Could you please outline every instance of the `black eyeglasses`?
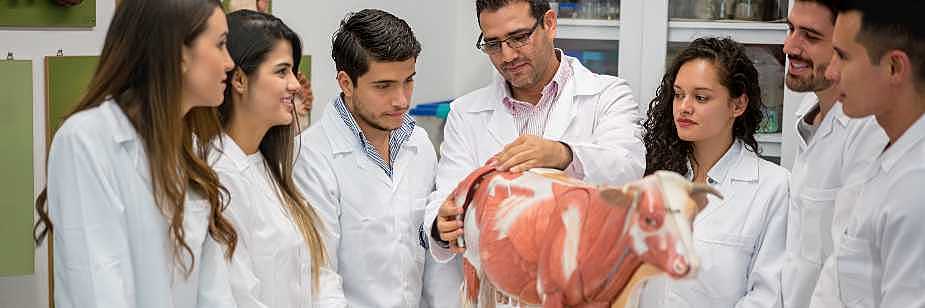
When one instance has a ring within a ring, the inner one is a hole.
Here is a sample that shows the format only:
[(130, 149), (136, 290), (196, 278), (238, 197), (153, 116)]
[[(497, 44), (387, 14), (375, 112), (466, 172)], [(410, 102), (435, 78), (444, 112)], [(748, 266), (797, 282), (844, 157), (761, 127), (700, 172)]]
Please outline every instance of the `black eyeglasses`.
[(525, 46), (530, 43), (530, 38), (540, 24), (540, 20), (537, 20), (533, 27), (528, 31), (513, 34), (502, 40), (483, 41), (484, 36), (481, 33), (475, 46), (486, 54), (494, 54), (500, 52), (502, 47), (502, 43), (506, 43), (511, 48), (519, 48)]

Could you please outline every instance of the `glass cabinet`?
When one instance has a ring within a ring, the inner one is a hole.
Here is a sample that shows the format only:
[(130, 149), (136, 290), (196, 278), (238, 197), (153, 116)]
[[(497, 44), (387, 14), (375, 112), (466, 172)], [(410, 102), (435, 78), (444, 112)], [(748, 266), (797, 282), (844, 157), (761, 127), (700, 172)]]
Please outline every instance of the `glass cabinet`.
[(786, 167), (790, 167), (795, 149), (794, 127), (785, 123), (793, 123), (797, 106), (803, 95), (787, 91), (783, 81), (787, 61), (782, 49), (788, 30), (785, 22), (790, 0), (657, 0), (583, 1), (553, 1), (553, 9), (558, 11), (560, 15), (556, 44), (568, 54), (578, 58), (593, 71), (604, 74), (618, 75), (630, 82), (640, 106), (644, 111), (654, 95), (667, 65), (689, 42), (700, 37), (729, 37), (746, 45), (748, 54), (758, 70), (763, 102), (767, 107), (758, 138), (763, 156)]

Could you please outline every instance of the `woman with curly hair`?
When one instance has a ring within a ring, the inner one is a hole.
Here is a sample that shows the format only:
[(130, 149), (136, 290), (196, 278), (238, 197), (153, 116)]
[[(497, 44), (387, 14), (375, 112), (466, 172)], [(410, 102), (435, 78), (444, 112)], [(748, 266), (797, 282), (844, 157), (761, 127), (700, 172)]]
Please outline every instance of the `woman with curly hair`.
[(724, 199), (710, 197), (709, 203), (693, 222), (695, 249), (702, 263), (695, 278), (683, 280), (654, 279), (645, 285), (641, 295), (641, 307), (775, 307), (780, 305), (780, 271), (784, 256), (788, 191), (788, 172), (783, 168), (758, 157), (758, 147), (755, 134), (762, 117), (761, 91), (758, 84), (758, 73), (752, 62), (746, 55), (744, 46), (730, 39), (700, 38), (691, 43), (672, 63), (650, 105), (644, 138), (647, 151), (647, 175), (658, 170), (675, 171), (696, 182), (713, 184), (724, 195)]

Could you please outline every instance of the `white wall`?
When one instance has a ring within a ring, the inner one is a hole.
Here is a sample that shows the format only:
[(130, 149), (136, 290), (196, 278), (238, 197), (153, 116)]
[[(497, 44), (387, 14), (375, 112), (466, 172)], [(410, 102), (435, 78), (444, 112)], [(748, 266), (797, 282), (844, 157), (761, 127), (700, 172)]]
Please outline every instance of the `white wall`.
[[(458, 96), (477, 87), (471, 77), (477, 65), (472, 65), (469, 58), (459, 60), (459, 56), (470, 57), (473, 52), (477, 56), (482, 56), (472, 47), (463, 50), (458, 39), (459, 27), (469, 25), (458, 21), (461, 16), (474, 16), (474, 1), (464, 1), (391, 0), (387, 2), (368, 0), (328, 1), (292, 1), (276, 0), (273, 5), (275, 13), (302, 36), (305, 47), (305, 53), (312, 55), (312, 84), (316, 99), (313, 112), (313, 118), (317, 119), (330, 99), (339, 92), (335, 78), (336, 72), (331, 56), (331, 36), (347, 12), (353, 12), (365, 8), (381, 8), (407, 21), (413, 28), (416, 36), (422, 45), (422, 53), (418, 59), (415, 91), (413, 99), (413, 103), (422, 103), (447, 100)], [(471, 7), (472, 14), (459, 10)], [(466, 19), (474, 25), (474, 19)]]
[[(382, 8), (408, 21), (422, 45), (423, 51), (418, 60), (414, 103), (432, 102), (454, 98), (485, 84), (490, 72), (486, 58), (471, 46), (478, 32), (474, 17), (474, 1), (394, 0), (390, 1), (354, 0), (327, 1), (273, 0), (274, 12), (302, 37), (305, 47), (304, 53), (312, 55), (313, 87), (316, 99), (313, 117), (317, 118), (329, 99), (337, 93), (334, 65), (330, 57), (331, 36), (346, 13), (364, 8)], [(90, 30), (82, 29), (22, 29), (0, 28), (0, 54), (4, 59), (7, 52), (13, 52), (16, 59), (31, 59), (33, 63), (34, 128), (35, 195), (44, 187), (44, 126), (44, 57), (54, 55), (61, 48), (65, 55), (98, 55), (114, 8), (114, 1), (97, 1), (97, 27)], [(36, 249), (35, 275), (0, 278), (0, 308), (47, 307), (48, 295), (47, 248)]]

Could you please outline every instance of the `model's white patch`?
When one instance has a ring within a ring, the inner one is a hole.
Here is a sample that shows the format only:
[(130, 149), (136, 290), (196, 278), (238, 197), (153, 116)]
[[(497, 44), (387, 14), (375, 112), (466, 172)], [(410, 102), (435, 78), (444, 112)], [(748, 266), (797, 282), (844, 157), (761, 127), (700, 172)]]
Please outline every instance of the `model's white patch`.
[(480, 250), (479, 246), (480, 232), (476, 219), (476, 212), (474, 209), (466, 212), (465, 219), (464, 237), (467, 245), (464, 255), (465, 259), (468, 259), (470, 263), (474, 266), (477, 272), (481, 270), (480, 258), (479, 257)]
[(562, 219), (565, 230), (565, 240), (562, 258), (563, 274), (567, 281), (577, 267), (578, 257), (579, 242), (581, 234), (581, 212), (576, 206), (570, 206), (562, 213)]
[[(552, 185), (549, 179), (532, 172), (525, 172), (519, 176), (510, 180), (500, 176), (493, 177), (489, 183), (488, 192), (490, 196), (497, 197), (498, 193), (503, 192), (509, 197), (499, 203), (495, 218), (496, 222), (495, 228), (499, 233), (498, 239), (502, 239), (506, 238), (514, 224), (526, 211), (541, 203), (542, 200), (547, 200), (552, 198)], [(532, 196), (522, 196), (513, 194), (514, 188), (518, 188), (532, 192)]]
[(691, 210), (686, 207), (690, 197), (689, 188), (691, 183), (678, 174), (667, 172), (657, 172), (656, 174), (662, 193), (662, 197), (665, 202), (665, 207), (671, 212), (667, 225), (669, 231), (676, 234), (682, 245), (676, 252), (680, 255), (686, 257), (689, 263), (694, 264), (698, 261), (692, 252), (693, 250), (693, 238), (691, 224), (686, 217), (692, 216), (692, 213), (686, 213)]
[(499, 233), (498, 239), (502, 239), (506, 238), (510, 230), (524, 212), (531, 208), (535, 205), (537, 200), (528, 197), (520, 196), (512, 196), (499, 203), (495, 218), (496, 222), (495, 228)]

